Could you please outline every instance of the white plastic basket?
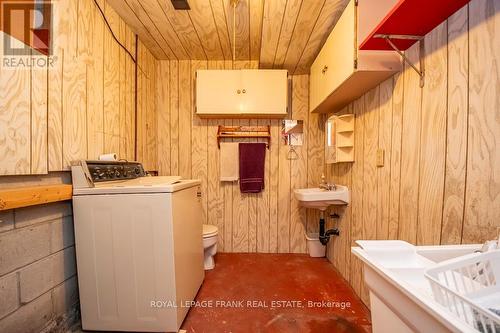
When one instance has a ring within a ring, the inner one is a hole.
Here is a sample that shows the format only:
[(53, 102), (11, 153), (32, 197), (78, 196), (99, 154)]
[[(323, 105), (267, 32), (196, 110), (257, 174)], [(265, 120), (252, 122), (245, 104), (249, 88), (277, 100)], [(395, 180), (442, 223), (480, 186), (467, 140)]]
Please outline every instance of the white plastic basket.
[(439, 303), (446, 307), (452, 313), (466, 323), (477, 332), (494, 333), (500, 333), (500, 249), (485, 253), (476, 253), (449, 260), (441, 263), (426, 272), (426, 276), (430, 282), (434, 298)]

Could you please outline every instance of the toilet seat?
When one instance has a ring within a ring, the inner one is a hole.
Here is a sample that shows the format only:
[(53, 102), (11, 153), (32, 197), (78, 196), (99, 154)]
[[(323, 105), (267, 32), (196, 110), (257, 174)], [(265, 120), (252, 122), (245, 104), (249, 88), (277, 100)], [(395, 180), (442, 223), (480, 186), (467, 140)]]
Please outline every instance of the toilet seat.
[(207, 238), (212, 237), (218, 235), (218, 229), (217, 227), (213, 225), (203, 224), (203, 238)]

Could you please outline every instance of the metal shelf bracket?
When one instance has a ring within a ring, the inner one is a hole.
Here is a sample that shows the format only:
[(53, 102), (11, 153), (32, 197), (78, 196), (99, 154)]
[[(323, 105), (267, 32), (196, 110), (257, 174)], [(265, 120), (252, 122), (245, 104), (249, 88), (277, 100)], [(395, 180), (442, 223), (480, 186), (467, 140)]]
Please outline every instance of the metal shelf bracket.
[[(422, 41), (424, 37), (423, 36), (409, 35), (396, 35), (378, 34), (373, 36), (376, 38), (382, 38), (387, 41), (388, 44), (403, 58), (404, 62), (410, 66), (416, 71), (420, 78), (420, 87), (423, 88), (425, 83), (425, 65), (424, 61), (425, 53), (425, 45)], [(419, 50), (420, 65), (420, 69), (417, 68), (395, 44), (393, 43), (392, 39), (405, 39), (418, 40), (420, 45)]]

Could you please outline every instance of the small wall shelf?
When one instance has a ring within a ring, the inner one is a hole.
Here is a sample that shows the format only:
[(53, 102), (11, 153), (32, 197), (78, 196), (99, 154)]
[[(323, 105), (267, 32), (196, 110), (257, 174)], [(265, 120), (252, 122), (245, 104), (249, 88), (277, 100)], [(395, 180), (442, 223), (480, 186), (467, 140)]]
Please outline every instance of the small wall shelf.
[(345, 114), (347, 115), (333, 116), (329, 118), (326, 124), (326, 132), (325, 153), (326, 163), (354, 162), (354, 124), (355, 118), (353, 114)]
[(269, 148), (271, 141), (271, 130), (269, 125), (265, 126), (226, 126), (218, 125), (217, 142), (219, 149), (220, 147), (220, 141), (225, 138), (262, 138), (267, 140), (267, 148)]
[(400, 0), (360, 45), (360, 50), (393, 50), (393, 47), (385, 39), (389, 38), (398, 50), (403, 51), (407, 49), (462, 7), (471, 0)]
[(37, 186), (6, 189), (0, 190), (0, 211), (5, 210), (30, 206), (62, 201), (71, 200), (72, 196), (72, 185), (62, 184), (55, 185)]

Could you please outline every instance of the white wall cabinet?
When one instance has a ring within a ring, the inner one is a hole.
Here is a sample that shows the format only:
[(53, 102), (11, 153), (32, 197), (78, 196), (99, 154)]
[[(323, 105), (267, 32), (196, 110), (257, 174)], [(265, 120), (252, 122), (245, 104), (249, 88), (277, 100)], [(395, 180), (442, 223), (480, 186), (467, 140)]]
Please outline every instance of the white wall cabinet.
[(288, 87), (288, 75), (286, 70), (198, 70), (196, 74), (196, 113), (202, 117), (253, 117), (257, 116), (266, 117), (283, 117), (287, 115)]
[[(377, 20), (383, 17), (394, 5), (395, 0), (382, 0), (378, 1), (364, 0), (351, 0), (329, 36), (325, 44), (312, 65), (310, 75), (310, 111), (327, 113), (337, 111), (378, 84), (402, 69), (402, 63), (399, 55), (393, 51), (360, 51), (359, 46), (372, 29), (378, 24)], [(374, 14), (376, 19), (370, 13)]]

